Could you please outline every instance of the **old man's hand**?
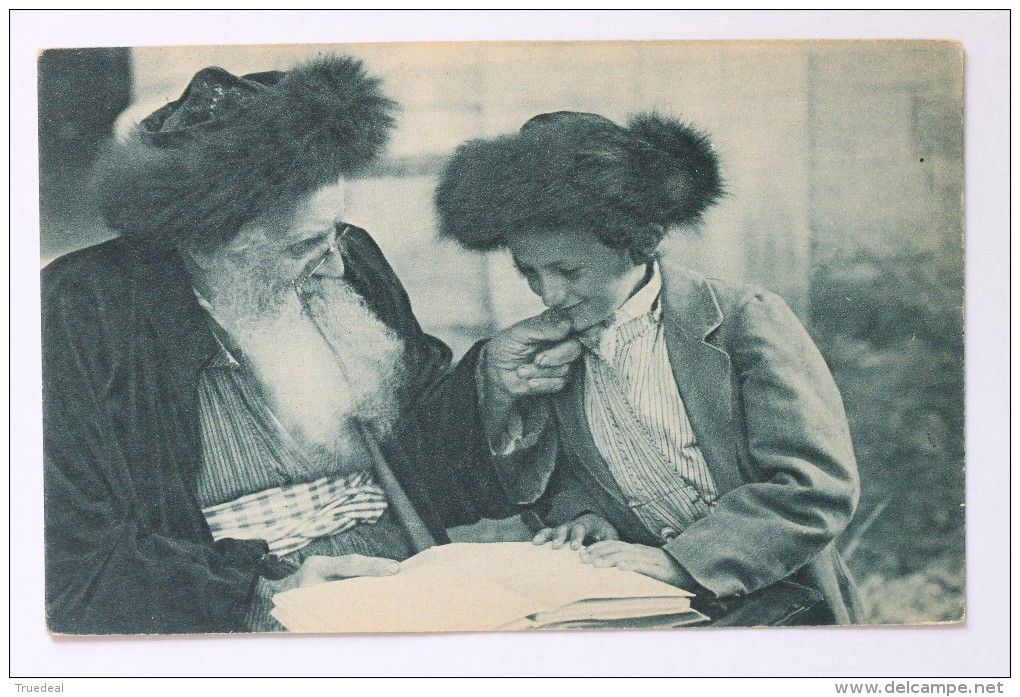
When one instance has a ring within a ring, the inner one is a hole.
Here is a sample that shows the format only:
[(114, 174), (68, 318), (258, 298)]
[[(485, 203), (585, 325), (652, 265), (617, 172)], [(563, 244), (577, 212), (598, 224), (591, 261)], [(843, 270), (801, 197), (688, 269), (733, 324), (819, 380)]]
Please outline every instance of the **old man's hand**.
[(570, 336), (571, 323), (550, 310), (539, 315), (521, 321), (497, 334), (487, 345), (486, 368), (489, 387), (498, 391), (511, 398), (556, 393), (564, 387), (571, 363), (581, 355), (581, 343)]
[(569, 377), (570, 365), (581, 356), (581, 343), (571, 335), (571, 323), (551, 310), (521, 321), (497, 334), (487, 345), (484, 368), (484, 393), (487, 430), (500, 430), (517, 403), (528, 398), (556, 393), (565, 386)]
[(304, 560), (300, 568), (295, 574), (291, 585), (299, 588), (324, 582), (362, 576), (386, 576), (396, 574), (400, 568), (399, 562), (390, 559), (353, 554), (334, 557), (324, 556), (311, 556)]

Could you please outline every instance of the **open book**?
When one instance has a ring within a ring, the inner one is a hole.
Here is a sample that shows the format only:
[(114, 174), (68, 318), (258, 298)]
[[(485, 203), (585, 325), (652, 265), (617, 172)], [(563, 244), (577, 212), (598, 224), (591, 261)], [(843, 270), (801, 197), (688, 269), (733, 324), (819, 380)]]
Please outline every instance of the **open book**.
[(289, 631), (327, 633), (473, 631), (538, 629), (671, 627), (705, 622), (708, 618), (692, 609), (688, 592), (633, 572), (597, 567), (580, 562), (578, 551), (521, 543), (455, 544), (432, 547), (402, 563), (400, 572), (393, 576), (354, 578), (291, 590), (275, 596), (273, 614)]

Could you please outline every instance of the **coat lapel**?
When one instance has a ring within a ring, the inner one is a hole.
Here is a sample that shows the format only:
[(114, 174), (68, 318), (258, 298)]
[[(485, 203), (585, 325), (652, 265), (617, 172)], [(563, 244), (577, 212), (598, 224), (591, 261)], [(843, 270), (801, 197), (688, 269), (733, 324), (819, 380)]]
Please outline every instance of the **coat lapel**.
[(627, 508), (625, 497), (610, 469), (598, 449), (590, 430), (585, 412), (584, 397), (585, 376), (582, 361), (568, 385), (557, 397), (555, 402), (557, 415), (561, 426), (561, 431), (570, 448), (577, 456), (579, 461), (590, 473), (600, 486), (620, 504)]
[(663, 316), (667, 349), (676, 383), (698, 442), (721, 495), (743, 483), (738, 469), (735, 432), (732, 409), (731, 359), (725, 351), (711, 343), (711, 337), (725, 320), (713, 290), (705, 278), (689, 270), (661, 263), (664, 284), (663, 299)]
[[(708, 280), (693, 271), (659, 262), (663, 277), (663, 316), (667, 349), (676, 383), (700, 447), (721, 495), (741, 485), (743, 481), (738, 468), (733, 408), (730, 355), (710, 342), (712, 335), (722, 324), (724, 317)], [(556, 407), (563, 431), (580, 461), (604, 490), (626, 507), (623, 493), (593, 441), (584, 411), (584, 372), (579, 369), (568, 386), (556, 399)]]
[(183, 261), (176, 251), (155, 247), (145, 247), (137, 250), (139, 258), (133, 267), (135, 276), (131, 291), (138, 294), (139, 303), (162, 348), (162, 354), (166, 361), (177, 402), (183, 405), (195, 404), (194, 393), (200, 371), (215, 356), (219, 346), (209, 327), (206, 314), (197, 301)]

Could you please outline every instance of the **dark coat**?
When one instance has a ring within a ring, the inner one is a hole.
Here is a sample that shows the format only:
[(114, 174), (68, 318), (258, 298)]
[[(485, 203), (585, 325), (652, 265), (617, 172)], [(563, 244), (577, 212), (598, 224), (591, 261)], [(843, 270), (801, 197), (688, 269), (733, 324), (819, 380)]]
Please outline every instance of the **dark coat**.
[[(197, 500), (196, 481), (201, 465), (197, 384), (202, 369), (218, 349), (178, 253), (131, 238), (119, 238), (55, 260), (42, 274), (46, 575), (46, 601), (49, 629), (60, 633), (219, 632), (243, 630), (266, 544), (257, 540), (213, 540)], [(405, 339), (408, 382), (398, 433), (382, 445), (391, 467), (435, 539), (446, 542), (445, 527), (510, 512), (485, 496), (498, 491), (472, 463), (489, 455), (478, 422), (474, 376), (477, 351), (472, 351), (455, 371), (450, 369), (450, 349), (423, 332), (413, 315), (407, 295), (376, 245), (364, 231), (354, 230), (347, 243), (347, 278), (380, 318)], [(477, 486), (467, 485), (468, 470)]]
[(555, 419), (538, 447), (500, 463), (501, 477), (522, 503), (542, 500), (548, 524), (560, 524), (587, 510), (600, 513), (618, 528), (623, 540), (664, 547), (700, 585), (718, 597), (742, 596), (791, 576), (822, 591), (836, 623), (855, 622), (859, 613), (854, 587), (832, 541), (851, 520), (859, 498), (859, 479), (842, 400), (824, 360), (798, 320), (778, 296), (756, 287), (728, 285), (662, 260), (664, 332), (673, 373), (701, 449), (721, 495), (715, 510), (666, 543), (652, 536), (625, 504), (624, 496), (595, 445), (584, 417), (583, 376), (579, 370), (570, 387), (553, 400)]

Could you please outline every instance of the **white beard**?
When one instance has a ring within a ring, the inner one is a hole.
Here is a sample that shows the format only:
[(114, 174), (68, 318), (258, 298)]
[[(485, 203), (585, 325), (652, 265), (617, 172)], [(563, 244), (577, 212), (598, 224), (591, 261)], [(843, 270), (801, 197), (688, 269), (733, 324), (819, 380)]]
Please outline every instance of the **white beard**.
[[(343, 451), (349, 442), (357, 439), (358, 427), (366, 427), (379, 437), (389, 433), (399, 414), (399, 391), (403, 380), (403, 341), (367, 308), (362, 298), (340, 279), (319, 280), (313, 292), (306, 297), (307, 312), (289, 284), (259, 287), (251, 281), (227, 284), (222, 293), (216, 293), (213, 309), (216, 318), (243, 352), (246, 363), (257, 375), (282, 426), (315, 458)], [(248, 272), (248, 279), (267, 278), (259, 272)]]

